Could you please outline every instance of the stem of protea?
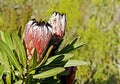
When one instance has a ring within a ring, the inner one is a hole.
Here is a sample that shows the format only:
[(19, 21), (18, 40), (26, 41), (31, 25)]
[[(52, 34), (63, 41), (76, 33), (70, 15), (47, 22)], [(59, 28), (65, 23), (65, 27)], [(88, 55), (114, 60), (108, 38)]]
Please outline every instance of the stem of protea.
[(61, 83), (62, 84), (73, 84), (74, 81), (77, 68), (78, 67), (75, 66), (71, 67), (67, 67), (66, 69), (69, 73), (70, 74), (66, 76), (62, 76), (60, 77)]

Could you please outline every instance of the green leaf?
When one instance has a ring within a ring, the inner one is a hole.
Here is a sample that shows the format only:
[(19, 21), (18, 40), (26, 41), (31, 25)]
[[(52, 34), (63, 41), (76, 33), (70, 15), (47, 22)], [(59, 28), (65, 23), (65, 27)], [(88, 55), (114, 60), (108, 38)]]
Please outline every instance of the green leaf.
[(29, 75), (28, 75), (26, 80), (25, 83), (26, 84), (34, 84), (32, 83), (32, 79), (33, 79), (31, 74)]
[(37, 53), (35, 48), (34, 53), (34, 55), (32, 59), (30, 60), (29, 67), (30, 68), (34, 69), (36, 67), (37, 63)]
[(75, 43), (78, 39), (79, 38), (77, 38), (73, 39), (73, 40), (70, 44), (70, 45), (74, 45)]
[(66, 49), (67, 50), (63, 52), (66, 53), (67, 53), (71, 51), (79, 48), (83, 46), (85, 44), (81, 44), (76, 46), (74, 45), (73, 44), (70, 48)]
[(3, 52), (6, 53), (9, 60), (20, 72), (21, 73), (22, 73), (22, 69), (21, 66), (15, 57), (15, 56), (12, 51), (6, 43), (4, 43), (1, 39), (0, 42), (0, 50), (1, 48)]
[(58, 74), (64, 71), (65, 69), (61, 67), (56, 67), (58, 68), (54, 68), (43, 72), (39, 74), (33, 75), (33, 78), (38, 79), (50, 77)]
[(22, 82), (24, 81), (20, 80), (14, 83), (15, 84), (22, 84)]
[(2, 76), (5, 68), (4, 65), (0, 65), (0, 80)]
[(3, 65), (4, 63), (5, 69), (4, 71), (9, 72), (10, 72), (10, 66), (8, 58), (6, 53), (4, 53), (4, 52), (0, 47), (0, 60)]
[(60, 54), (67, 53), (78, 48), (82, 47), (84, 44), (79, 44), (79, 45), (75, 42), (79, 39), (77, 38), (74, 39), (74, 40), (69, 43), (62, 49), (58, 52)]
[(65, 53), (66, 49), (68, 49), (70, 46), (70, 44), (67, 44), (64, 48), (59, 51), (59, 54)]
[(21, 25), (18, 31), (18, 35), (20, 39), (22, 38), (21, 31), (22, 28)]
[(77, 43), (75, 44), (74, 45), (74, 49), (80, 48), (81, 47), (85, 45), (85, 43)]
[(29, 76), (31, 74), (35, 74), (35, 70), (34, 69), (29, 72), (28, 71)]
[(75, 66), (87, 65), (88, 64), (84, 61), (78, 60), (69, 60), (64, 66), (64, 67), (68, 67)]
[(72, 39), (74, 40), (72, 41), (65, 46), (60, 52), (64, 52), (71, 47), (72, 47), (77, 40), (79, 38), (74, 38), (76, 39)]
[(0, 65), (3, 61), (3, 57), (0, 51)]
[(8, 45), (11, 50), (15, 49), (13, 47), (12, 40), (8, 32), (4, 31), (0, 31), (1, 37), (4, 42)]
[(51, 45), (48, 50), (45, 56), (38, 66), (36, 68), (40, 67), (40, 65), (41, 65), (46, 62), (46, 61), (50, 54), (53, 48), (53, 45)]
[[(60, 55), (56, 55), (49, 58), (48, 58), (47, 62), (44, 64), (47, 65), (56, 60), (58, 62), (58, 61), (65, 61), (68, 60), (75, 55), (71, 53), (67, 53), (67, 54), (60, 54)], [(57, 59), (57, 60), (56, 59)]]
[(21, 63), (25, 68), (26, 66), (26, 55), (24, 47), (20, 39), (16, 33), (12, 33), (12, 37), (15, 49), (18, 55), (18, 57)]

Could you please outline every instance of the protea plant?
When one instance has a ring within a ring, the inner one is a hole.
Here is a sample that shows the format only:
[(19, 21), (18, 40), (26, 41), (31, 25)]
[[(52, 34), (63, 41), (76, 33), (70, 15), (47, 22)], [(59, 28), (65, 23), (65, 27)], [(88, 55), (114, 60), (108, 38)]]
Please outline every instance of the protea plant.
[[(52, 53), (57, 54), (57, 49), (59, 46), (61, 42), (62, 41), (65, 34), (66, 22), (66, 15), (65, 14), (61, 14), (57, 12), (53, 12), (53, 13), (50, 18), (48, 22), (52, 27), (52, 35), (53, 47), (54, 45), (52, 52)], [(73, 84), (73, 82), (75, 78), (75, 73), (77, 69), (76, 65), (75, 67), (67, 67), (66, 69), (69, 73), (70, 74), (66, 76), (62, 76), (60, 77), (61, 79), (61, 84)]]
[[(19, 38), (20, 34), (21, 31), (18, 32), (18, 34), (14, 32), (11, 34), (5, 31), (0, 31), (1, 36), (0, 43), (0, 84), (47, 84), (62, 84), (60, 83), (68, 84), (72, 83), (74, 79), (75, 75), (76, 67), (74, 66), (84, 65), (87, 63), (86, 62), (78, 60), (71, 60), (70, 58), (74, 56), (74, 55), (69, 52), (71, 51), (78, 48), (82, 46), (84, 44), (77, 45), (75, 44), (78, 38), (76, 38), (61, 49), (58, 49), (61, 42), (62, 42), (65, 32), (66, 22), (66, 18), (64, 14), (56, 13), (57, 12), (53, 13), (48, 23), (42, 22), (38, 22), (34, 19), (29, 21), (28, 22), (25, 27), (25, 29), (23, 33), (23, 39)], [(66, 77), (66, 81), (68, 81), (70, 82), (66, 82), (61, 80), (61, 77)]]

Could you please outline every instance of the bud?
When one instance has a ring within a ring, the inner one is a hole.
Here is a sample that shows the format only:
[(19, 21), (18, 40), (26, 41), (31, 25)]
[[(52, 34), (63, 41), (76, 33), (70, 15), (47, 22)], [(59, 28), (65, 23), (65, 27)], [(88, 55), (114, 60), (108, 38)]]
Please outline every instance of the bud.
[(52, 36), (59, 39), (62, 39), (65, 33), (66, 22), (66, 18), (65, 14), (61, 14), (56, 12), (54, 12), (51, 16), (48, 22), (52, 27)]
[(51, 39), (52, 34), (51, 31), (52, 33), (51, 27), (48, 23), (42, 22), (37, 22), (36, 20), (33, 20), (29, 21), (26, 25), (24, 32), (24, 36), (23, 38), (25, 46), (27, 52), (26, 52), (27, 54), (28, 64), (31, 59), (32, 59), (35, 48), (36, 49), (37, 55), (37, 61), (40, 62), (43, 56), (43, 55), (47, 48), (48, 44)]
[(61, 14), (56, 12), (54, 12), (51, 16), (48, 22), (52, 27), (52, 41), (54, 42), (52, 42), (54, 46), (53, 51), (55, 51), (57, 49), (61, 42), (64, 36), (65, 32), (66, 22), (66, 18), (65, 14)]
[(66, 18), (65, 14), (61, 14), (56, 12), (54, 12), (51, 16), (48, 22), (52, 27), (53, 31), (52, 32), (53, 36), (58, 36), (59, 38), (63, 38), (65, 32), (66, 22)]

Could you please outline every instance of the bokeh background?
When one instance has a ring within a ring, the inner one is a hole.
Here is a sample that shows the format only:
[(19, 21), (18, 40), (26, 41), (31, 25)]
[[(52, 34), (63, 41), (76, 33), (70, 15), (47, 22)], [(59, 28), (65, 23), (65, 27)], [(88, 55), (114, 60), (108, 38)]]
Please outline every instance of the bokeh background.
[(56, 11), (61, 13), (65, 13), (67, 18), (67, 24), (66, 33), (64, 39), (65, 39), (63, 43), (64, 44), (68, 42), (75, 37), (79, 37), (79, 39), (78, 43), (85, 43), (85, 45), (81, 48), (72, 52), (73, 54), (74, 52), (75, 56), (73, 59), (78, 59), (83, 60), (88, 62), (88, 65), (84, 66), (79, 66), (76, 75), (76, 84), (120, 84), (120, 0), (0, 0), (0, 30), (6, 30), (11, 33), (13, 32), (17, 32), (21, 26), (23, 32), (26, 23), (31, 19), (35, 18), (39, 21), (44, 20), (44, 21), (48, 21), (50, 16), (52, 12)]

